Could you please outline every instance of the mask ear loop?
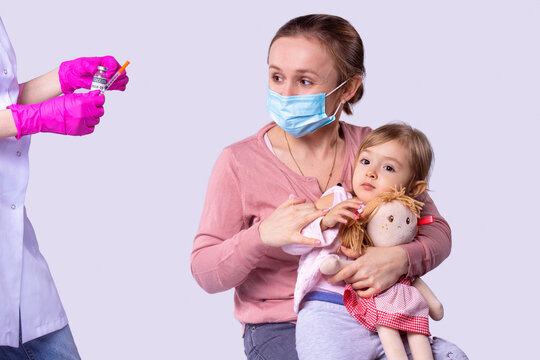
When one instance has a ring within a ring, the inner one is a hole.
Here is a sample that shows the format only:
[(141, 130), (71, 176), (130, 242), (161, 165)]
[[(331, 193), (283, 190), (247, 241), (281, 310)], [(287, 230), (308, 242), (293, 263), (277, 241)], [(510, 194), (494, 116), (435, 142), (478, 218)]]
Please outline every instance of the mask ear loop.
[[(333, 90), (329, 93), (325, 95), (325, 99), (327, 97), (336, 91), (344, 85), (350, 80), (348, 79), (347, 79), (338, 86)], [(334, 113), (332, 116), (332, 117), (336, 117), (335, 116), (339, 110), (339, 109), (342, 105), (346, 103), (346, 101), (342, 99), (341, 99), (339, 104)]]
[(345, 104), (345, 100), (341, 99), (343, 100), (340, 100), (340, 102), (333, 115), (331, 116), (335, 117), (335, 116), (339, 110), (342, 105)]
[(336, 91), (344, 85), (350, 80), (348, 79), (347, 79), (338, 86), (333, 90), (329, 93), (324, 96), (327, 97)]

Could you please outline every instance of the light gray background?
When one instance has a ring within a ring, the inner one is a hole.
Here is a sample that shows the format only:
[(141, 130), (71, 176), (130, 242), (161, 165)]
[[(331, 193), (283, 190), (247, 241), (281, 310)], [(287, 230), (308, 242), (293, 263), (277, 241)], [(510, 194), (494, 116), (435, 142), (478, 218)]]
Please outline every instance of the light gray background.
[(454, 243), (451, 257), (425, 277), (445, 306), (446, 317), (432, 326), (432, 333), (458, 343), (473, 359), (502, 359), (531, 357), (536, 346), (538, 250), (538, 140), (540, 64), (540, 3), (533, 1), (459, 1), (447, 2), (417, 1), (319, 1), (223, 2), (195, 1), (186, 6), (170, 1), (133, 2), (3, 1), (1, 14), (18, 56), (20, 82), (55, 68), (61, 61), (81, 56), (112, 54), (122, 63), (130, 59), (128, 92), (107, 94), (106, 112), (95, 134), (81, 139), (42, 134), (33, 137), (27, 207), (66, 308), (79, 350), (84, 359), (180, 359), (243, 358), (241, 327), (233, 317), (232, 291), (214, 295), (205, 294), (192, 279), (189, 268), (190, 253), (213, 163), (224, 146), (249, 136), (269, 121), (265, 108), (267, 79), (266, 58), (268, 44), (276, 30), (290, 18), (307, 13), (329, 13), (343, 16), (355, 26), (365, 42), (367, 75), (365, 96), (347, 122), (375, 127), (393, 120), (406, 121), (429, 135), (437, 157), (430, 187), (437, 206), (452, 226)]

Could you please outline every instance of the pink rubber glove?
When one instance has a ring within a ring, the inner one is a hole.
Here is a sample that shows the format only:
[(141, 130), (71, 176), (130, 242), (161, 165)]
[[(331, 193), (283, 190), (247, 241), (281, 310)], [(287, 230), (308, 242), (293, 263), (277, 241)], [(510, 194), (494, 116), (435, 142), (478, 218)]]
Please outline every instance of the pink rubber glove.
[(97, 91), (81, 94), (70, 94), (53, 98), (42, 103), (27, 105), (11, 105), (6, 108), (11, 109), (18, 133), (16, 138), (19, 139), (23, 136), (33, 134), (40, 132), (49, 132), (67, 135), (85, 135), (94, 132), (94, 126), (98, 124), (101, 117), (104, 113), (103, 105), (106, 98)]
[[(113, 56), (105, 56), (103, 57), (82, 57), (74, 60), (62, 62), (59, 68), (59, 79), (62, 91), (65, 94), (69, 94), (80, 88), (90, 89), (93, 77), (96, 72), (98, 66), (104, 66), (108, 68), (106, 75), (107, 80), (110, 80), (121, 66)], [(129, 80), (124, 70), (108, 90), (117, 90), (124, 91)]]

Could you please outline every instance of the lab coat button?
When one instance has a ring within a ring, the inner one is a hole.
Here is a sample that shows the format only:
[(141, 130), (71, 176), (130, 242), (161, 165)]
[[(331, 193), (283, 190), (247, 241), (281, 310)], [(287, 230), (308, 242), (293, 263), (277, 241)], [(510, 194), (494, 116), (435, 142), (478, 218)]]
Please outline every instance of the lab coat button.
[(11, 207), (11, 209), (15, 210), (16, 209), (16, 205), (14, 204), (12, 204)]
[(7, 69), (3, 69), (4, 76), (5, 74), (6, 76), (8, 72)]
[(19, 157), (23, 154), (19, 151), (17, 151), (16, 154), (17, 157)]

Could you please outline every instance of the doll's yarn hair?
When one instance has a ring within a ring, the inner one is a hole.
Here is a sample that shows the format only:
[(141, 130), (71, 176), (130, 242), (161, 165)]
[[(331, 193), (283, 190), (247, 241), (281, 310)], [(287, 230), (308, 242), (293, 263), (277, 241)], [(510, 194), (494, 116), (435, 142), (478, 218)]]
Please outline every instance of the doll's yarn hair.
[[(361, 143), (357, 152), (355, 162), (355, 166), (357, 166), (360, 155), (365, 149), (394, 140), (398, 141), (409, 154), (409, 164), (411, 171), (411, 177), (404, 188), (400, 188), (399, 192), (403, 192), (403, 196), (412, 195), (408, 193), (412, 188), (414, 183), (422, 179), (427, 182), (434, 157), (433, 150), (429, 141), (425, 135), (420, 130), (412, 128), (410, 125), (402, 123), (391, 123), (379, 127), (368, 134)], [(385, 196), (380, 193), (381, 199), (379, 196), (368, 203), (362, 212), (362, 217), (358, 220), (349, 220), (348, 224), (340, 228), (341, 245), (354, 250), (360, 253), (373, 244), (372, 243), (366, 232), (368, 222), (372, 212), (381, 204)], [(374, 201), (379, 201), (378, 205), (375, 205)], [(350, 191), (354, 195), (355, 191)]]
[(373, 246), (373, 243), (368, 234), (367, 229), (367, 225), (375, 214), (377, 209), (383, 204), (393, 201), (399, 201), (409, 209), (419, 219), (423, 203), (405, 194), (405, 188), (401, 186), (399, 191), (395, 186), (392, 191), (380, 193), (374, 199), (367, 203), (362, 212), (359, 220), (355, 221), (349, 221), (347, 225), (343, 226), (340, 230), (341, 246), (348, 248), (359, 254), (363, 253), (367, 247)]

